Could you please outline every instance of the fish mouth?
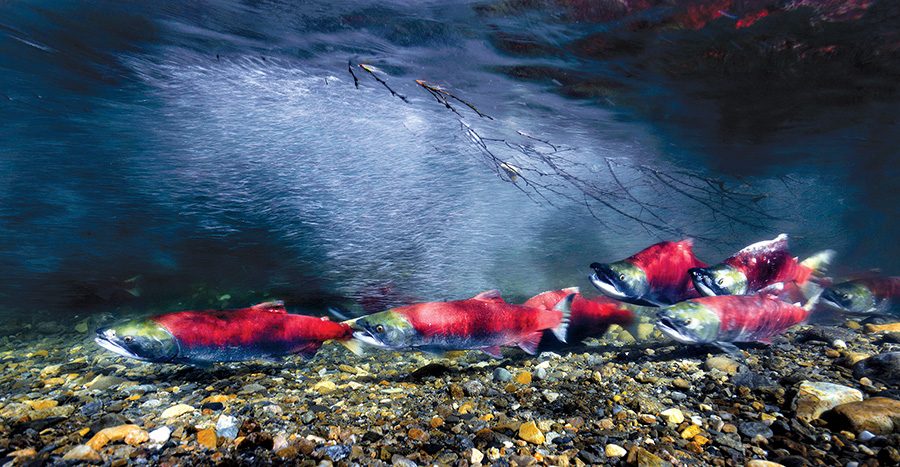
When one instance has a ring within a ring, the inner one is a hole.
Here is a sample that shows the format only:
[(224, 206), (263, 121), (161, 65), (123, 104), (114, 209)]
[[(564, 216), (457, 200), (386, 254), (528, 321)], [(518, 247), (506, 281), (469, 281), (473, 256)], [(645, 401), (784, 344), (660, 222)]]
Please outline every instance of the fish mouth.
[(133, 353), (112, 340), (115, 335), (115, 331), (111, 329), (104, 329), (102, 328), (97, 330), (97, 335), (94, 340), (99, 346), (121, 356), (144, 361), (148, 360)]
[(590, 276), (591, 283), (603, 293), (614, 298), (620, 299), (624, 299), (628, 298), (627, 295), (620, 291), (615, 284), (615, 275), (613, 271), (611, 271), (607, 265), (599, 263), (593, 263), (589, 266), (595, 271)]
[(819, 302), (827, 306), (841, 310), (846, 310), (848, 307), (842, 304), (842, 300), (838, 296), (836, 292), (830, 289), (825, 289), (821, 294), (819, 298)]
[(353, 332), (353, 338), (367, 345), (376, 347), (387, 348), (387, 347), (382, 341), (378, 339), (367, 330), (358, 330)]
[(679, 342), (684, 343), (694, 343), (696, 339), (692, 339), (681, 331), (681, 326), (673, 319), (663, 315), (664, 316), (659, 316), (656, 322), (656, 326), (662, 333)]
[(706, 296), (716, 296), (721, 294), (721, 290), (714, 284), (714, 280), (701, 268), (692, 268), (688, 270), (695, 287), (700, 294)]

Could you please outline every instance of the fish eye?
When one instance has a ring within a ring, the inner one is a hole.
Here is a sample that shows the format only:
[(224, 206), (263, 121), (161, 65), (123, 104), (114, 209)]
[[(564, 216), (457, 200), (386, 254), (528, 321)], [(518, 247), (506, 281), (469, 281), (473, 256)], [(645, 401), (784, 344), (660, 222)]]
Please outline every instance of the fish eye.
[(123, 337), (123, 339), (124, 342), (129, 344), (133, 342), (134, 338), (131, 336), (127, 336)]
[(619, 280), (622, 281), (624, 281), (626, 278), (625, 274), (620, 274), (619, 276)]
[(724, 283), (724, 279), (720, 278), (716, 280), (716, 284), (721, 286)]
[(384, 326), (379, 324), (375, 327), (375, 331), (378, 333), (383, 333), (384, 331)]

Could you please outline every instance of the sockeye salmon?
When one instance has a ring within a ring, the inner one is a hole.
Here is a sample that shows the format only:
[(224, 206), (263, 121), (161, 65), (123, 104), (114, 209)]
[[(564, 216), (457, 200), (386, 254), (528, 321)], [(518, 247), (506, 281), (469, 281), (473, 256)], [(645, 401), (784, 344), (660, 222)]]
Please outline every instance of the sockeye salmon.
[(676, 242), (666, 241), (655, 244), (623, 260), (611, 263), (594, 263), (590, 265), (594, 272), (589, 279), (603, 293), (615, 299), (638, 305), (649, 306), (663, 306), (700, 296), (691, 281), (688, 271), (693, 268), (706, 267), (705, 263), (696, 258), (693, 252), (693, 242), (690, 238)]
[(271, 359), (291, 354), (299, 354), (309, 358), (315, 354), (324, 341), (351, 339), (352, 331), (348, 325), (321, 318), (287, 313), (282, 301), (257, 304), (245, 309), (229, 310), (183, 311), (134, 320), (97, 330), (95, 340), (101, 346), (122, 356), (150, 362), (207, 365), (217, 362), (226, 362), (256, 359)]
[(344, 342), (346, 346), (358, 354), (361, 350), (357, 343), (361, 343), (391, 350), (417, 350), (436, 353), (452, 350), (481, 350), (495, 357), (501, 357), (501, 346), (517, 346), (532, 354), (536, 352), (544, 330), (552, 330), (559, 340), (565, 342), (570, 313), (569, 306), (574, 295), (563, 301), (552, 310), (506, 303), (495, 289), (478, 294), (470, 299), (444, 302), (428, 302), (399, 307), (346, 321), (354, 331), (352, 341)]
[(900, 277), (867, 277), (844, 282), (833, 285), (825, 289), (821, 297), (822, 302), (845, 312), (852, 313), (882, 313), (890, 311), (893, 301), (900, 293)]
[[(594, 337), (598, 338), (603, 336), (611, 325), (616, 324), (627, 328), (636, 322), (635, 311), (638, 306), (628, 304), (603, 296), (586, 298), (582, 295), (577, 287), (544, 292), (526, 301), (523, 306), (552, 309), (569, 295), (574, 295), (570, 306), (571, 314), (566, 337), (569, 344), (578, 344), (588, 338)], [(545, 331), (542, 341), (542, 347), (550, 344), (549, 333)]]
[(783, 282), (795, 282), (799, 285), (805, 284), (813, 274), (823, 271), (834, 257), (834, 251), (828, 250), (820, 252), (801, 262), (788, 251), (788, 234), (780, 234), (775, 239), (752, 244), (742, 249), (721, 263), (707, 268), (694, 268), (690, 270), (691, 278), (696, 288), (704, 296), (721, 295), (747, 295), (754, 294), (772, 284)]
[(812, 297), (803, 307), (798, 303), (789, 303), (780, 299), (778, 295), (766, 292), (754, 295), (726, 295), (695, 298), (660, 310), (657, 315), (657, 326), (659, 330), (678, 342), (690, 344), (713, 344), (731, 353), (738, 352), (733, 342), (756, 342), (769, 343), (771, 338), (798, 324), (805, 322), (817, 300), (819, 295)]

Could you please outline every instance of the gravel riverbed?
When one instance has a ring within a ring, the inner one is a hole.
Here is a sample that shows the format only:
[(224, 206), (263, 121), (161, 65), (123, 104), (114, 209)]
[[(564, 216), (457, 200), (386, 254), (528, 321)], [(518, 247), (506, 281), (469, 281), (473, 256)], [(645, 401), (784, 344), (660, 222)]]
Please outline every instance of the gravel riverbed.
[(516, 349), (504, 349), (504, 359), (494, 359), (476, 351), (439, 356), (373, 351), (359, 358), (338, 345), (326, 345), (314, 359), (288, 358), (283, 361), (222, 364), (210, 368), (149, 364), (119, 357), (96, 346), (91, 338), (96, 319), (60, 324), (35, 318), (4, 322), (0, 350), (0, 462), (9, 465), (81, 464), (223, 465), (285, 463), (301, 465), (621, 465), (884, 466), (900, 464), (900, 325), (876, 320), (875, 324), (850, 321), (834, 326), (801, 326), (765, 345), (743, 346), (743, 359), (703, 347), (687, 347), (662, 340), (648, 329), (637, 342), (625, 332), (609, 332), (605, 338), (577, 348), (529, 356)]

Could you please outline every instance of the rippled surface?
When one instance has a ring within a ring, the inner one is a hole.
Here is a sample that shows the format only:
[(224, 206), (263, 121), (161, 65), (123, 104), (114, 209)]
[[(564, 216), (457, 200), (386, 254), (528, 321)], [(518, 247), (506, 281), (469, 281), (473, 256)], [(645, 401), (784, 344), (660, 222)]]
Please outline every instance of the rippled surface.
[[(5, 2), (0, 8), (0, 301), (6, 309), (87, 310), (237, 304), (273, 296), (316, 310), (326, 305), (463, 297), (495, 286), (514, 298), (573, 283), (587, 288), (587, 263), (623, 257), (662, 237), (697, 236), (700, 256), (711, 262), (750, 242), (788, 231), (800, 256), (824, 248), (838, 249), (841, 273), (876, 268), (897, 274), (897, 8), (881, 1), (836, 17), (804, 7), (772, 11), (745, 29), (732, 21), (766, 2), (678, 2), (676, 7), (643, 2), (626, 11), (571, 2), (358, 2), (336, 6), (328, 2), (218, 2), (192, 6), (90, 2)], [(656, 170), (693, 184), (705, 176), (742, 193), (742, 205), (695, 199), (666, 184)], [(441, 85), (494, 119), (482, 118), (456, 100), (453, 113), (415, 83), (416, 78)], [(499, 162), (521, 169), (515, 184)], [(125, 292), (137, 283), (142, 291), (138, 299)], [(407, 99), (393, 97), (375, 75)], [(359, 80), (358, 89), (348, 69), (349, 60)], [(357, 65), (377, 66), (374, 76)]]

